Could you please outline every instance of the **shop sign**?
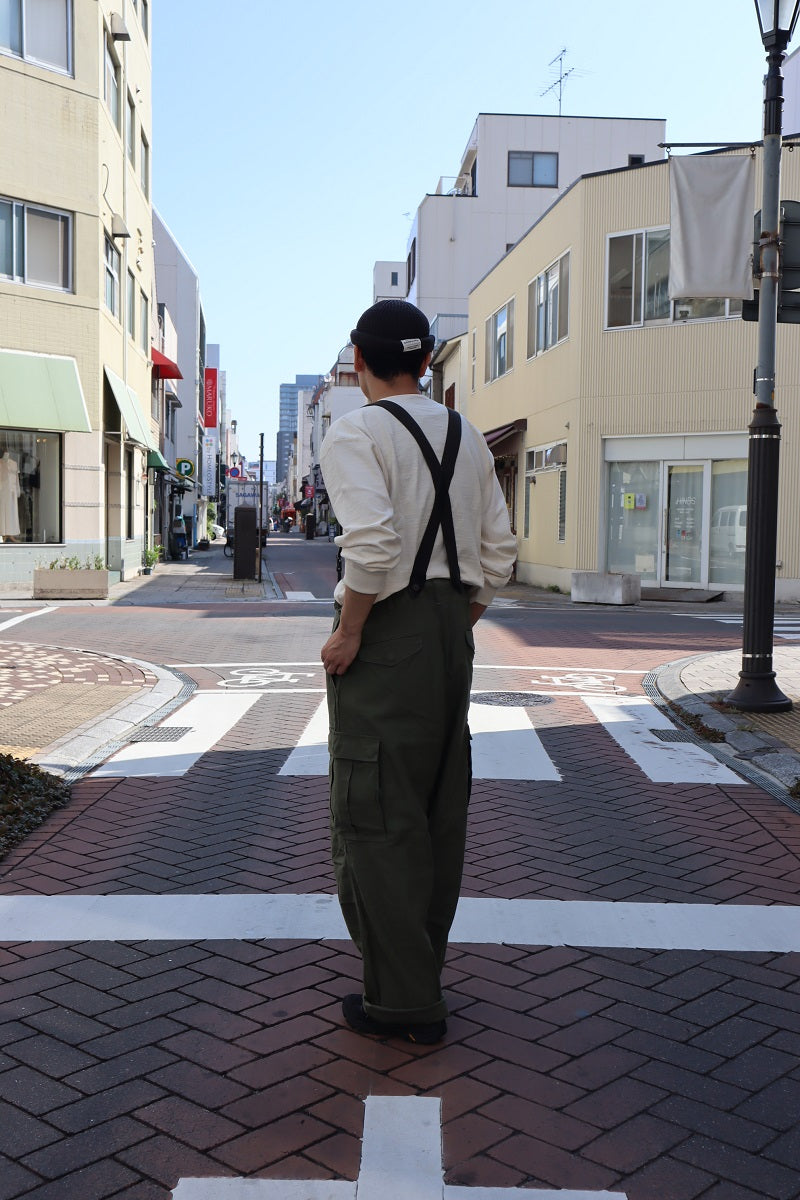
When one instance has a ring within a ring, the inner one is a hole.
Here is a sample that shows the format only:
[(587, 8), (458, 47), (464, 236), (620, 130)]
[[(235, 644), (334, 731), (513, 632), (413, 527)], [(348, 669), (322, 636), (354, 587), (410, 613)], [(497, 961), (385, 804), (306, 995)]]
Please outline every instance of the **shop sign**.
[(307, 499), (312, 499), (315, 494), (315, 489), (314, 485), (304, 485), (304, 497)]
[(209, 497), (215, 496), (217, 492), (217, 471), (216, 467), (217, 449), (217, 436), (206, 436), (202, 439), (202, 461), (203, 465), (202, 478), (202, 494)]
[(218, 424), (217, 406), (218, 386), (218, 372), (216, 368), (205, 368), (204, 383), (204, 425), (206, 429), (216, 429)]
[(186, 459), (178, 459), (176, 465), (176, 469), (179, 475), (185, 478), (189, 479), (193, 477), (195, 472), (195, 465), (193, 461)]

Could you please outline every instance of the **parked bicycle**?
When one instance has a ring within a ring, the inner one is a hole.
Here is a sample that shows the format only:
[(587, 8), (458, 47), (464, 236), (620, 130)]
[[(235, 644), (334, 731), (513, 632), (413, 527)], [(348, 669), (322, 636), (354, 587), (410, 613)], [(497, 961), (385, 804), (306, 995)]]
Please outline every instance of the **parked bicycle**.
[(227, 536), (225, 544), (223, 548), (224, 555), (227, 557), (232, 558), (234, 553), (234, 536), (232, 531)]

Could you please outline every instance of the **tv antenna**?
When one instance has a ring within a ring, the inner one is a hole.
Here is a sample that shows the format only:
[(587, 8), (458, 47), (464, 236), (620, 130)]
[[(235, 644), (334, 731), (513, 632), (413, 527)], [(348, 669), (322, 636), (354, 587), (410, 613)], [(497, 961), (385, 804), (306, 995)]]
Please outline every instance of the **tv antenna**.
[(558, 76), (553, 83), (540, 93), (541, 98), (542, 97), (557, 89), (558, 99), (558, 112), (559, 118), (562, 114), (562, 100), (564, 81), (575, 71), (575, 67), (564, 70), (564, 60), (568, 48), (564, 48), (548, 65), (552, 67), (558, 62)]

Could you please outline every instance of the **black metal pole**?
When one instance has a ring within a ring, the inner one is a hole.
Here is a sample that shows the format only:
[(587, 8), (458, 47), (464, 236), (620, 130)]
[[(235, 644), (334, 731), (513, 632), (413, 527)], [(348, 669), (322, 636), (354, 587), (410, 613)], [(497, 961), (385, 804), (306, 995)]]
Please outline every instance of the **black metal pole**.
[(263, 536), (263, 479), (264, 457), (264, 434), (260, 433), (259, 483), (259, 502), (258, 506), (259, 522), (258, 538), (259, 542), (258, 567), (258, 582), (262, 581)]
[(742, 664), (737, 687), (727, 696), (727, 703), (743, 711), (776, 712), (792, 709), (792, 701), (778, 689), (773, 668), (773, 652), (780, 432), (775, 405), (775, 371), (779, 267), (780, 177), (783, 95), (781, 67), (786, 47), (785, 41), (768, 49), (768, 73), (765, 80), (762, 199), (760, 249), (761, 278), (758, 325), (758, 365), (756, 371), (756, 403), (749, 431), (748, 475)]

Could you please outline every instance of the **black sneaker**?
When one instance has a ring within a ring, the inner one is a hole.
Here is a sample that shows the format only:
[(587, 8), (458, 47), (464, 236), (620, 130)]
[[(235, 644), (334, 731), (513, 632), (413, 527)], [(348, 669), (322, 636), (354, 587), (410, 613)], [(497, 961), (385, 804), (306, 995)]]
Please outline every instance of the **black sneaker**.
[(425, 1023), (386, 1023), (375, 1020), (364, 1011), (362, 997), (357, 994), (348, 994), (342, 1001), (343, 1016), (350, 1027), (358, 1033), (386, 1037), (398, 1037), (411, 1043), (423, 1045), (432, 1045), (440, 1041), (445, 1035), (447, 1028), (445, 1020)]

